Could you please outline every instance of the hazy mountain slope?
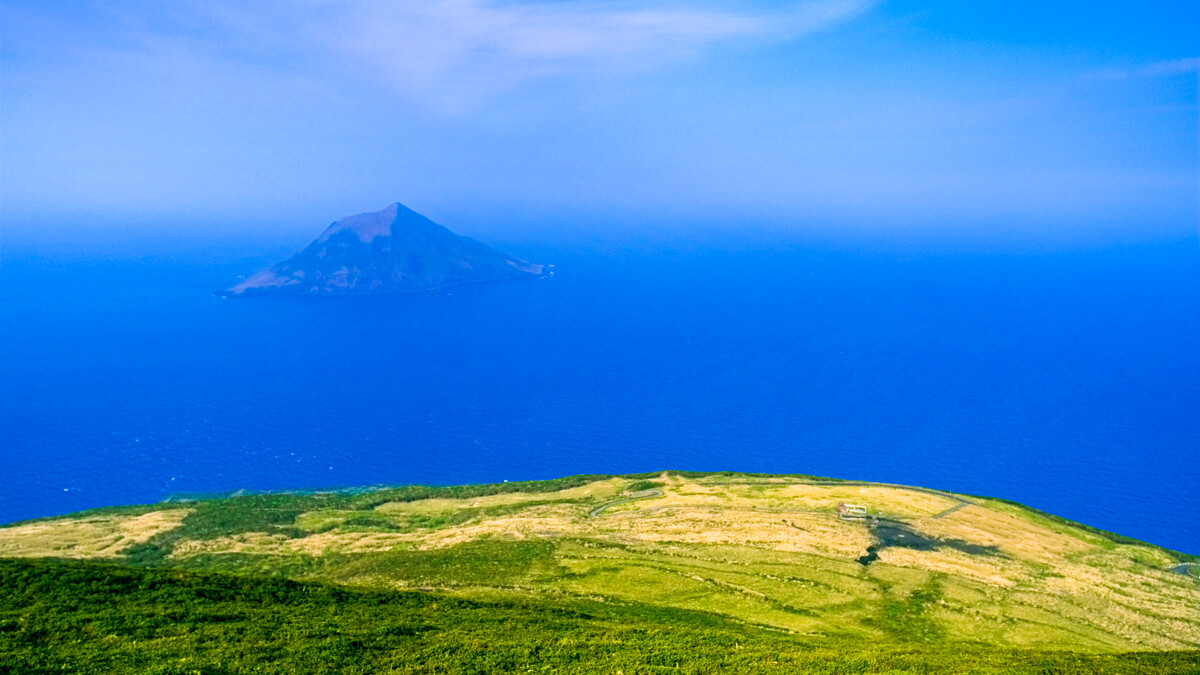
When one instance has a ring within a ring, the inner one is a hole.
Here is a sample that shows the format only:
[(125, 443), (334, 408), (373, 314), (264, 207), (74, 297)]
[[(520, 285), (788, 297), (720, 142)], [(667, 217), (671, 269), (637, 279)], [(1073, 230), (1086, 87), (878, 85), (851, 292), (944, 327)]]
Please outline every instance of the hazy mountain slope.
[(332, 224), (306, 248), (290, 258), (250, 277), (228, 290), (228, 294), (336, 294), (413, 292), (472, 282), (529, 278), (542, 275), (543, 266), (526, 262), (498, 251), (476, 240), (458, 235), (395, 202), (381, 211), (350, 216)]

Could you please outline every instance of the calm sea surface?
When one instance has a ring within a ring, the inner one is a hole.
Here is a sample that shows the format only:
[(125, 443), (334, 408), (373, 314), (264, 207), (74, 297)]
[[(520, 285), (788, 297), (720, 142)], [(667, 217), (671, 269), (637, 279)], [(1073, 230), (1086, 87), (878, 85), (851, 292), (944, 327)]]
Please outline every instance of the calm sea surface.
[(63, 513), (94, 506), (155, 501), (172, 493), (311, 488), (368, 484), (485, 482), (670, 468), (802, 473), (913, 484), (1013, 499), (1069, 518), (1176, 549), (1200, 553), (1195, 507), (1200, 491), (1200, 251), (1194, 242), (1037, 254), (907, 254), (793, 247), (698, 250), (514, 250), (557, 265), (554, 279), (470, 286), (434, 294), (382, 297), (223, 300), (210, 293), (249, 269), (156, 259), (83, 264), (9, 255), (0, 271), (0, 522)]

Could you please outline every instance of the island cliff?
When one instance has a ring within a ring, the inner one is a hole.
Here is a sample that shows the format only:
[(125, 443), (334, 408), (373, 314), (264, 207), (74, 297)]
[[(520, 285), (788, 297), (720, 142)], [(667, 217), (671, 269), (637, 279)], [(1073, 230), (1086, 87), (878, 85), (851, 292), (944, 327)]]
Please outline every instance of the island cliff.
[(253, 275), (226, 291), (226, 295), (289, 294), (351, 294), (415, 292), (464, 283), (538, 277), (544, 266), (527, 262), (501, 252), (473, 239), (458, 235), (398, 203), (394, 203), (380, 211), (349, 216), (333, 223), (313, 242), (291, 258)]

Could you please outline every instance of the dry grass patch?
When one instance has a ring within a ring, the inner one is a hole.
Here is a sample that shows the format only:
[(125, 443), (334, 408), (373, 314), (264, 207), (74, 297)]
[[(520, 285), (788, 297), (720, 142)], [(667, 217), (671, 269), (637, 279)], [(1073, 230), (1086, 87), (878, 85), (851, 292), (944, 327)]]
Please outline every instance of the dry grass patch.
[(878, 561), (887, 564), (952, 575), (1003, 588), (1009, 588), (1032, 578), (1031, 570), (1024, 564), (1002, 558), (991, 556), (972, 555), (951, 549), (941, 549), (929, 551), (923, 551), (901, 548), (887, 548), (880, 552)]
[(203, 554), (244, 553), (268, 555), (288, 554), (292, 552), (288, 546), (290, 539), (287, 535), (262, 532), (249, 532), (234, 535), (222, 536), (204, 540), (184, 540), (175, 544), (169, 557), (173, 559), (180, 559)]
[(1012, 514), (995, 511), (989, 508), (976, 505), (969, 505), (940, 519), (925, 519), (914, 523), (914, 529), (922, 533), (936, 538), (957, 539), (984, 546), (993, 546), (1011, 558), (1055, 564), (1068, 555), (1093, 550), (1093, 546), (1077, 537), (1061, 532)]
[(605, 518), (596, 524), (595, 531), (598, 536), (609, 536), (648, 542), (677, 542), (694, 544), (743, 546), (801, 553), (812, 553), (852, 559), (863, 554), (872, 541), (863, 526), (825, 514), (798, 514), (783, 516), (777, 513), (718, 509), (677, 503), (673, 505), (669, 503), (661, 506), (653, 514), (643, 514), (637, 511)]
[(834, 511), (839, 502), (859, 504), (867, 507), (871, 512), (901, 518), (916, 518), (932, 516), (947, 510), (961, 503), (957, 499), (919, 491), (899, 488), (868, 486), (830, 486), (792, 485), (770, 493), (769, 498), (786, 498), (787, 502), (797, 508), (825, 511)]
[(117, 558), (124, 549), (147, 541), (156, 535), (175, 529), (191, 511), (182, 509), (149, 512), (139, 516), (108, 516), (80, 519), (63, 519), (39, 522), (8, 528), (0, 528), (0, 556), (13, 557)]
[(519, 516), (491, 519), (463, 526), (446, 528), (429, 533), (422, 538), (419, 548), (424, 549), (444, 548), (487, 537), (518, 539), (568, 536), (581, 534), (581, 529), (577, 521), (570, 518), (548, 514), (540, 516), (528, 516), (523, 514)]
[(539, 493), (514, 492), (463, 499), (434, 498), (412, 501), (401, 501), (389, 502), (377, 506), (375, 510), (382, 513), (430, 515), (435, 515), (454, 511), (458, 509), (502, 507), (527, 503), (550, 502), (571, 502), (615, 498), (630, 481), (623, 479), (609, 479), (555, 492)]

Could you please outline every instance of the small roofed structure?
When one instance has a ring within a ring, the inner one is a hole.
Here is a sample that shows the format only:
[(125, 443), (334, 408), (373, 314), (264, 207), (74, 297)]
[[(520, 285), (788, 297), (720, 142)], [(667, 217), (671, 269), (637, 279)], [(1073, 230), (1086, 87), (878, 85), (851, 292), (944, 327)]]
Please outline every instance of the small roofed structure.
[(866, 506), (838, 502), (837, 510), (841, 518), (867, 518), (869, 515)]

